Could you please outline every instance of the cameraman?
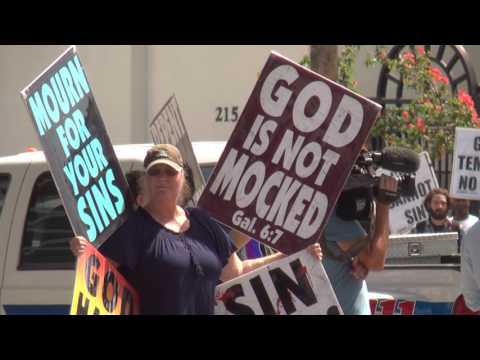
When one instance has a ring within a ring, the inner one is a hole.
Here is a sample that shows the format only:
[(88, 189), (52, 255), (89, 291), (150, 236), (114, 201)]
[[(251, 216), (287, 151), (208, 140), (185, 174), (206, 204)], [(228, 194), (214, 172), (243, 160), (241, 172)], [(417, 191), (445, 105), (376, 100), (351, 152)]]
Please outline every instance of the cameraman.
[(338, 215), (335, 210), (327, 224), (321, 243), (324, 254), (323, 264), (345, 315), (371, 315), (369, 296), (365, 280), (370, 270), (375, 271), (383, 270), (388, 245), (389, 227), (389, 206), (396, 199), (398, 187), (397, 180), (393, 177), (381, 175), (375, 202), (371, 207), (370, 230), (368, 235), (358, 220), (342, 220)]

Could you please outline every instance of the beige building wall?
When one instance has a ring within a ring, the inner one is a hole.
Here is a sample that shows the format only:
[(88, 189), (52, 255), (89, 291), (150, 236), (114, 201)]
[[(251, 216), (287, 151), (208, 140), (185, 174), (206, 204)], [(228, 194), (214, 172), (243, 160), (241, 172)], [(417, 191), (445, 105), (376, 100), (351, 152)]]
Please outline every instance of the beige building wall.
[[(171, 94), (175, 93), (190, 136), (192, 140), (227, 140), (236, 123), (232, 121), (235, 106), (239, 117), (270, 51), (274, 50), (295, 61), (300, 61), (309, 51), (309, 45), (179, 45), (159, 46), (137, 45), (133, 46), (79, 45), (78, 51), (111, 140), (115, 144), (151, 142), (147, 126)], [(18, 153), (30, 146), (40, 147), (32, 122), (20, 97), (20, 91), (66, 49), (67, 45), (36, 45), (25, 46), (1, 45), (0, 50), (0, 120), (2, 124), (0, 135), (0, 156)], [(355, 75), (359, 83), (359, 92), (366, 96), (375, 96), (379, 69), (366, 69), (363, 64), (367, 50), (374, 47), (370, 46), (362, 50), (355, 68)], [(476, 74), (480, 77), (480, 46), (467, 44), (466, 49), (470, 55)], [(229, 112), (226, 119), (225, 108)]]
[(308, 46), (265, 45), (225, 46), (153, 46), (150, 50), (149, 118), (152, 119), (171, 94), (175, 93), (177, 99), (190, 136), (194, 140), (227, 140), (236, 124), (231, 121), (217, 121), (218, 117), (225, 120), (225, 107), (231, 120), (235, 117), (231, 115), (233, 107), (238, 107), (238, 115), (240, 115), (271, 50), (274, 50), (298, 62), (310, 51)]
[[(239, 116), (270, 50), (275, 50), (298, 61), (308, 52), (308, 46), (177, 46), (149, 46), (141, 45), (129, 46), (79, 45), (78, 51), (111, 140), (115, 144), (151, 142), (147, 126), (171, 94), (175, 93), (192, 140), (226, 140), (233, 129), (234, 123), (230, 121), (216, 122), (216, 107), (232, 109), (236, 105)], [(0, 46), (0, 117), (2, 124), (0, 135), (0, 157), (20, 152), (31, 146), (40, 148), (36, 133), (20, 96), (20, 90), (27, 85), (69, 46), (64, 45)]]
[[(30, 146), (41, 148), (26, 108), (20, 96), (20, 91), (32, 81), (38, 75), (68, 47), (63, 45), (41, 46), (8, 46), (2, 45), (0, 49), (0, 118), (2, 125), (0, 135), (0, 156), (15, 154)], [(121, 143), (130, 142), (132, 137), (131, 124), (132, 103), (131, 99), (132, 71), (132, 46), (84, 46), (77, 46), (80, 58), (84, 66), (96, 100), (112, 141)]]

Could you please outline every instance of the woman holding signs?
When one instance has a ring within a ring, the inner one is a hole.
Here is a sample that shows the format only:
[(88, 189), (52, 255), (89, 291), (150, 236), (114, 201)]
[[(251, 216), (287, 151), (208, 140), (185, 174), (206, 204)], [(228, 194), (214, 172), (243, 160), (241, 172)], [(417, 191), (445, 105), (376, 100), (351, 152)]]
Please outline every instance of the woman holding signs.
[[(216, 286), (222, 281), (227, 281), (279, 259), (285, 255), (279, 253), (258, 259), (241, 261), (235, 253), (236, 249), (244, 245), (250, 238), (236, 231), (232, 231), (232, 240), (218, 223), (213, 220), (206, 212), (198, 208), (183, 208), (177, 204), (182, 203), (184, 194), (189, 192), (185, 179), (184, 163), (181, 155), (177, 148), (167, 143), (153, 146), (148, 152), (143, 163), (146, 171), (145, 187), (149, 200), (145, 206), (138, 209), (115, 234), (100, 247), (99, 251), (116, 264), (126, 269), (126, 277), (137, 290), (140, 297), (142, 314), (213, 314), (215, 301), (214, 295)], [(71, 242), (72, 250), (76, 256), (82, 253), (83, 244), (88, 240), (81, 237), (74, 237)], [(311, 254), (321, 260), (322, 254), (319, 244), (315, 244), (310, 247)]]

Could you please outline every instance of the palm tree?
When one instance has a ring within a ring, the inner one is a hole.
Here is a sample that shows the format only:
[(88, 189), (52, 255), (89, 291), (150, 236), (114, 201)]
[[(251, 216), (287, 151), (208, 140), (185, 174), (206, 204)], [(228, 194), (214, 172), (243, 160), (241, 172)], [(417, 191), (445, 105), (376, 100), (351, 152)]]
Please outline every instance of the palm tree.
[(338, 74), (337, 66), (338, 56), (338, 50), (337, 45), (310, 45), (310, 59), (311, 63), (310, 66), (312, 70), (334, 81), (337, 80)]

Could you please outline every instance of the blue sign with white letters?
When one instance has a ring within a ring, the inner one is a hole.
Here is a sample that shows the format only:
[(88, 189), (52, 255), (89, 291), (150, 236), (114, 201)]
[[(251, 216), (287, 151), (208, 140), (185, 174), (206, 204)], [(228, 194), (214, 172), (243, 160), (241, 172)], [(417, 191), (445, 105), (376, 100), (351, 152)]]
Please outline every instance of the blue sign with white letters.
[(25, 89), (21, 93), (38, 134), (53, 177), (72, 227), (75, 234), (83, 236), (98, 247), (125, 221), (133, 207), (133, 200), (110, 141), (84, 70), (74, 46), (66, 51)]

